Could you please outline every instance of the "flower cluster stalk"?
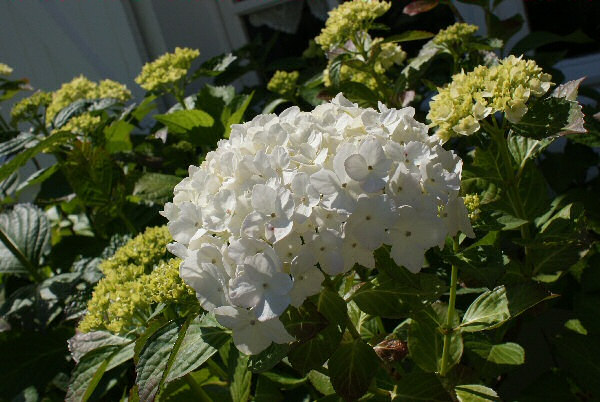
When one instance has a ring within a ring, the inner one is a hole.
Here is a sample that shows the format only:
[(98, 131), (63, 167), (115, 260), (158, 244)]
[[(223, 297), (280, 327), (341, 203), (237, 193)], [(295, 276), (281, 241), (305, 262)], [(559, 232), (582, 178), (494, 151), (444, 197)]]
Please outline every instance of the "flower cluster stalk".
[[(450, 292), (448, 309), (447, 311), (446, 322), (444, 330), (444, 337), (441, 365), (439, 375), (445, 377), (449, 369), (450, 342), (454, 331), (453, 324), (455, 310), (456, 294), (457, 284), (458, 268), (456, 264), (452, 265), (450, 284)], [(453, 240), (453, 250), (456, 254), (459, 246), (457, 236)]]

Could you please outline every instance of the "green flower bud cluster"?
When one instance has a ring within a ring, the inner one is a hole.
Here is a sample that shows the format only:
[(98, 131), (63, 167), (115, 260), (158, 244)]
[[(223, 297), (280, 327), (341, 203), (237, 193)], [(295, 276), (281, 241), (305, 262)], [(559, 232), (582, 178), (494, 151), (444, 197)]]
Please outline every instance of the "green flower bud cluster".
[(114, 333), (125, 333), (145, 325), (147, 316), (151, 311), (152, 306), (159, 303), (196, 302), (195, 294), (179, 277), (179, 259), (167, 259), (168, 254), (166, 246), (172, 239), (166, 226), (149, 229), (128, 242), (111, 257), (100, 264), (100, 268), (105, 276), (97, 285), (88, 304), (87, 313), (79, 325), (79, 329), (84, 332), (96, 330), (107, 330)]
[(512, 55), (493, 66), (478, 66), (474, 71), (467, 73), (462, 72), (453, 76), (449, 85), (438, 89), (439, 93), (435, 95), (430, 103), (430, 110), (427, 117), (431, 122), (430, 127), (437, 127), (436, 136), (445, 142), (454, 135), (469, 135), (478, 131), (480, 127), (479, 121), (496, 112), (502, 112), (510, 122), (517, 123), (528, 110), (526, 103), (532, 96), (539, 97), (546, 93), (552, 84), (550, 75), (543, 72), (541, 68), (532, 60), (523, 60)]
[(51, 132), (54, 133), (60, 131), (68, 131), (75, 134), (84, 135), (92, 132), (100, 125), (102, 120), (100, 116), (95, 116), (88, 113), (83, 113), (83, 114), (70, 118), (67, 123), (63, 125), (60, 129), (56, 129)]
[[(377, 59), (374, 68), (376, 73), (382, 74), (394, 65), (401, 65), (406, 59), (407, 55), (405, 51), (401, 47), (401, 46), (395, 43), (383, 43), (381, 46), (381, 52), (377, 55)], [(383, 40), (383, 38), (377, 38), (372, 42), (375, 44)]]
[(468, 194), (464, 196), (464, 203), (469, 213), (469, 218), (471, 221), (475, 221), (478, 219), (481, 212), (480, 207), (481, 200), (479, 194)]
[(131, 98), (131, 92), (123, 85), (117, 82), (110, 80), (104, 80), (97, 83), (91, 81), (82, 75), (75, 78), (71, 81), (62, 85), (60, 89), (52, 93), (52, 100), (46, 111), (46, 121), (52, 121), (58, 112), (75, 101), (82, 99), (90, 99), (113, 98), (123, 102)]
[(329, 12), (329, 16), (323, 29), (320, 34), (315, 38), (315, 42), (325, 51), (329, 51), (341, 45), (347, 41), (354, 38), (355, 34), (360, 32), (367, 31), (374, 20), (387, 12), (391, 6), (391, 3), (378, 0), (354, 0), (345, 2)]
[(472, 37), (474, 33), (478, 30), (477, 26), (465, 23), (456, 23), (440, 31), (433, 39), (433, 43), (440, 45), (444, 45), (448, 46), (466, 41)]
[(14, 105), (11, 111), (11, 120), (15, 123), (33, 118), (37, 118), (40, 114), (40, 108), (44, 109), (49, 105), (52, 100), (52, 94), (47, 92), (37, 91), (32, 95), (19, 101), (19, 102)]
[(192, 61), (201, 54), (197, 49), (181, 48), (177, 47), (173, 53), (166, 53), (154, 61), (144, 65), (141, 72), (135, 80), (140, 86), (148, 91), (153, 91), (170, 85), (176, 83), (183, 78), (187, 76), (188, 70), (190, 69)]
[(299, 77), (299, 72), (295, 71), (289, 72), (277, 70), (267, 85), (267, 89), (273, 92), (285, 97), (289, 97), (293, 95), (295, 90), (297, 86), (297, 81)]
[(5, 76), (12, 74), (13, 70), (11, 67), (3, 63), (0, 63), (0, 75)]

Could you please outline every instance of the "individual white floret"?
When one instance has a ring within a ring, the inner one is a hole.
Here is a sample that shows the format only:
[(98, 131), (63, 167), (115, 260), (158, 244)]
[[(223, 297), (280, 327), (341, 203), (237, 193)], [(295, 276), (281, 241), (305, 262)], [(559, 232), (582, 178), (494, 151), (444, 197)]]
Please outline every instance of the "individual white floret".
[(263, 254), (258, 254), (252, 257), (248, 257), (243, 265), (238, 268), (237, 276), (229, 280), (229, 297), (232, 303), (238, 306), (253, 309), (259, 321), (269, 320), (282, 314), (290, 303), (289, 293), (292, 289), (293, 283), (289, 275), (282, 271), (281, 263), (275, 261)]
[(273, 342), (281, 344), (292, 342), (295, 340), (285, 329), (281, 321), (277, 318), (264, 321), (257, 320), (254, 312), (242, 308), (238, 308), (230, 306), (223, 306), (215, 309), (213, 311), (218, 322), (225, 327), (232, 329), (232, 335), (235, 346), (243, 353), (250, 355), (254, 355), (258, 354), (267, 348)]

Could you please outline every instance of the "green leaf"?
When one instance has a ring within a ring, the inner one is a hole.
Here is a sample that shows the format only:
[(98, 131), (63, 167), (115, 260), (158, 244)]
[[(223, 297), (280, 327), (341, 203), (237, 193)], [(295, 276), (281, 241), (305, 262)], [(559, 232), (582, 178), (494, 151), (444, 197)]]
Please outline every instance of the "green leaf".
[(257, 355), (250, 356), (248, 364), (248, 369), (254, 373), (260, 373), (269, 370), (279, 363), (284, 357), (286, 357), (291, 347), (287, 344), (281, 344), (273, 343), (266, 349)]
[(105, 372), (120, 365), (133, 358), (133, 342), (126, 345), (110, 345), (102, 346), (89, 352), (82, 357), (72, 374), (65, 400), (69, 402), (83, 401), (87, 401), (94, 391)]
[[(441, 303), (436, 303), (420, 311), (413, 316), (410, 325), (408, 339), (408, 346), (411, 358), (424, 371), (433, 373), (440, 371), (442, 357), (444, 337), (440, 329), (444, 326), (446, 322), (447, 306)], [(454, 331), (450, 339), (450, 350), (448, 367), (451, 367), (459, 362), (463, 352), (463, 343), (460, 331)], [(456, 327), (459, 322), (458, 314), (455, 313), (453, 326)]]
[(127, 151), (131, 151), (132, 145), (130, 138), (130, 134), (134, 127), (133, 125), (123, 120), (119, 120), (114, 122), (110, 125), (104, 128), (104, 133), (106, 142), (105, 145), (106, 150), (110, 153), (114, 153)]
[(464, 250), (455, 256), (449, 255), (447, 259), (452, 263), (457, 264), (462, 276), (475, 281), (480, 284), (491, 289), (495, 287), (505, 272), (502, 253), (500, 249), (494, 245), (479, 245), (475, 244)]
[(173, 196), (173, 188), (182, 180), (180, 177), (172, 175), (159, 173), (147, 173), (142, 175), (135, 184), (132, 195), (144, 201), (157, 204), (163, 204), (170, 200)]
[(204, 76), (213, 77), (220, 75), (223, 72), (237, 59), (237, 56), (232, 55), (231, 53), (226, 53), (228, 54), (219, 55), (212, 58), (204, 62), (197, 71), (194, 72), (194, 77)]
[(36, 274), (36, 268), (40, 265), (43, 255), (49, 251), (50, 247), (50, 227), (48, 221), (44, 212), (36, 206), (29, 204), (18, 204), (10, 211), (0, 214), (0, 230), (8, 240), (9, 246), (4, 241), (0, 242), (0, 273)]
[(342, 53), (333, 58), (333, 59), (329, 64), (328, 70), (331, 83), (334, 87), (338, 87), (340, 83), (340, 71), (342, 66), (345, 61), (351, 58), (351, 55), (347, 53)]
[(471, 385), (460, 385), (454, 388), (459, 402), (474, 402), (497, 401), (501, 401), (497, 394), (493, 389), (484, 386), (482, 385), (475, 384)]
[(554, 136), (558, 134), (569, 125), (569, 121), (571, 106), (571, 102), (563, 98), (549, 97), (536, 100), (528, 105), (528, 110), (518, 123), (510, 125), (516, 134), (525, 137), (539, 140)]
[(215, 326), (214, 318), (209, 315), (202, 315), (195, 318), (188, 327), (182, 342), (176, 353), (172, 366), (165, 378), (165, 382), (169, 382), (181, 377), (195, 370), (199, 367), (218, 351), (218, 349), (230, 339), (230, 335), (220, 326)]
[(299, 341), (304, 341), (313, 338), (318, 332), (327, 327), (328, 323), (327, 319), (318, 311), (316, 306), (312, 302), (307, 302), (299, 308), (289, 307), (280, 318), (286, 329), (290, 334)]
[(332, 356), (329, 359), (328, 366), (331, 382), (337, 394), (348, 400), (355, 400), (362, 396), (368, 389), (375, 374), (379, 367), (380, 361), (371, 346), (359, 339), (356, 339), (350, 342), (342, 343)]
[(347, 317), (346, 302), (337, 294), (329, 290), (323, 290), (317, 297), (316, 303), (317, 311), (327, 319), (328, 323), (327, 327), (320, 331), (312, 338), (303, 342), (294, 343), (288, 355), (288, 359), (294, 368), (303, 373), (319, 367), (327, 360), (336, 349), (342, 339), (342, 335), (345, 330)]
[(21, 151), (30, 143), (36, 140), (36, 138), (33, 134), (27, 133), (20, 133), (15, 137), (11, 139), (4, 142), (0, 143), (0, 158), (6, 157), (12, 155)]
[(330, 395), (335, 393), (335, 391), (328, 376), (315, 370), (311, 370), (307, 376), (310, 382), (317, 391), (324, 395)]
[(107, 331), (92, 331), (94, 332), (82, 333), (78, 333), (68, 340), (68, 346), (75, 363), (79, 362), (82, 357), (89, 352), (90, 352), (103, 346), (116, 345), (122, 345), (130, 342), (129, 338), (113, 334)]
[(250, 103), (253, 97), (254, 93), (253, 91), (250, 95), (238, 95), (225, 107), (221, 116), (221, 120), (225, 128), (224, 138), (228, 138), (231, 131), (231, 126), (234, 124), (240, 124), (243, 120), (244, 114)]
[(544, 149), (551, 144), (555, 140), (552, 138), (548, 138), (540, 140), (516, 135), (511, 135), (508, 139), (508, 143), (509, 149), (520, 171), (524, 168), (526, 161), (533, 160), (539, 156)]
[(434, 374), (424, 373), (417, 369), (405, 376), (403, 376), (397, 384), (397, 387), (393, 401), (398, 402), (447, 402), (451, 400), (450, 397), (443, 387), (438, 377)]
[(16, 329), (0, 333), (0, 371), (2, 375), (2, 385), (0, 389), (0, 400), (11, 400), (17, 393), (30, 386), (34, 386), (39, 389), (45, 389), (47, 384), (59, 373), (69, 371), (69, 365), (66, 358), (68, 354), (66, 339), (74, 334), (72, 328), (59, 327), (42, 332), (35, 332), (31, 331), (21, 332)]
[(145, 116), (157, 107), (154, 101), (157, 97), (156, 95), (150, 95), (145, 98), (131, 113), (131, 114), (138, 122), (143, 120)]
[(488, 36), (500, 39), (505, 43), (518, 32), (519, 32), (524, 22), (524, 17), (520, 14), (516, 14), (508, 18), (502, 20), (493, 13), (487, 13), (486, 15), (489, 19), (488, 25), (489, 29)]
[(54, 164), (48, 167), (38, 170), (32, 174), (20, 183), (17, 188), (15, 192), (19, 193), (28, 187), (33, 185), (42, 183), (46, 180), (50, 178), (56, 171), (60, 169), (60, 164)]
[(30, 159), (38, 154), (42, 152), (48, 152), (52, 150), (52, 148), (65, 142), (74, 136), (68, 132), (58, 132), (42, 140), (32, 147), (27, 148), (8, 161), (3, 163), (0, 167), (0, 181), (4, 180)]
[(270, 102), (266, 105), (265, 106), (262, 111), (263, 114), (267, 114), (274, 113), (274, 112), (277, 107), (278, 106), (287, 102), (290, 102), (286, 99), (282, 98), (277, 98)]
[(302, 384), (307, 381), (307, 377), (299, 378), (285, 374), (277, 373), (272, 371), (268, 371), (261, 374), (263, 376), (267, 378), (272, 381), (277, 383), (284, 388), (292, 388)]
[(543, 301), (558, 297), (548, 292), (540, 286), (530, 282), (504, 286), (500, 286), (479, 296), (469, 307), (465, 313), (460, 328), (465, 332), (474, 332), (491, 329), (498, 327), (504, 323)]
[(405, 317), (412, 311), (423, 307), (423, 302), (436, 300), (446, 289), (445, 285), (434, 275), (421, 273), (417, 275), (410, 273), (406, 268), (397, 266), (390, 257), (388, 250), (382, 247), (375, 252), (376, 266), (381, 273), (372, 280), (362, 285), (353, 295), (351, 299), (358, 305), (361, 310), (370, 315), (392, 318), (400, 318)]
[[(109, 154), (103, 149), (99, 147), (94, 147), (88, 143), (77, 143), (71, 151), (62, 170), (72, 188), (75, 192), (81, 202), (90, 207), (100, 207), (109, 208), (115, 206), (112, 198), (113, 194), (113, 186), (119, 177), (120, 171)], [(122, 196), (122, 194), (115, 194), (115, 196)]]
[(169, 370), (173, 361), (171, 357), (173, 353), (177, 353), (177, 350), (185, 334), (186, 325), (180, 321), (171, 321), (150, 336), (144, 345), (139, 355), (139, 359), (136, 365), (136, 384), (139, 388), (139, 393), (140, 401), (153, 401)]
[(582, 335), (587, 335), (588, 333), (587, 329), (584, 327), (579, 319), (571, 319), (566, 322), (564, 326), (568, 329)]
[(392, 35), (384, 39), (383, 43), (388, 43), (392, 42), (395, 43), (411, 41), (419, 40), (428, 39), (434, 36), (434, 34), (430, 32), (418, 30), (413, 30), (409, 31), (406, 31), (400, 34)]
[(245, 401), (249, 400), (252, 378), (252, 372), (248, 370), (248, 365), (249, 357), (242, 354), (230, 343), (230, 345), (227, 358), (228, 372), (230, 384), (229, 389), (232, 401)]
[(376, 106), (379, 99), (379, 95), (362, 83), (350, 81), (343, 81), (338, 86), (339, 90), (350, 100), (357, 103), (362, 107), (372, 107)]
[(284, 400), (283, 394), (281, 393), (279, 384), (278, 384), (263, 376), (259, 376), (256, 384), (256, 388), (253, 401), (256, 402), (278, 402)]
[(559, 366), (564, 372), (569, 373), (570, 379), (575, 381), (582, 389), (587, 391), (594, 395), (600, 394), (600, 385), (597, 380), (600, 375), (600, 367), (597, 362), (600, 361), (600, 336), (596, 335), (581, 335), (572, 333), (568, 333), (559, 337), (555, 342)]
[(206, 112), (194, 109), (192, 110), (179, 110), (168, 114), (154, 115), (154, 118), (165, 125), (172, 133), (184, 134), (197, 128), (202, 127), (211, 127), (214, 123), (214, 119)]
[(531, 259), (535, 269), (534, 273), (550, 274), (560, 271), (564, 271), (581, 259), (579, 253), (584, 249), (583, 235), (584, 212), (581, 205), (572, 203), (565, 206), (556, 213), (540, 227), (540, 231), (528, 246), (531, 251)]
[(488, 342), (481, 342), (474, 341), (470, 342), (466, 342), (464, 346), (488, 362), (496, 364), (515, 365), (520, 365), (525, 363), (525, 351), (520, 345), (511, 342), (500, 344), (492, 344)]

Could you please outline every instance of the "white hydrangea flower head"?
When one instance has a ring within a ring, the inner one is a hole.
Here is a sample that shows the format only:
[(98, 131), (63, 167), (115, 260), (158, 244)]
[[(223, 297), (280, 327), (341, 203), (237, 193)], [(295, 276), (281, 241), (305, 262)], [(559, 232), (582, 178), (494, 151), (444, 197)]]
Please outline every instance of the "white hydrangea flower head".
[(290, 305), (298, 307), (309, 297), (319, 293), (325, 276), (344, 274), (357, 265), (375, 269), (374, 251), (385, 245), (390, 246), (390, 254), (396, 263), (416, 273), (423, 267), (425, 251), (433, 247), (443, 247), (446, 236), (462, 232), (473, 235), (464, 201), (459, 195), (462, 162), (457, 156), (429, 138), (427, 126), (414, 120), (414, 108), (390, 109), (380, 103), (379, 110), (359, 108), (340, 94), (329, 103), (318, 106), (310, 113), (293, 106), (280, 114), (259, 115), (250, 122), (232, 126), (230, 138), (219, 142), (216, 150), (209, 153), (200, 167), (190, 167), (189, 176), (176, 186), (173, 202), (166, 204), (163, 212), (175, 242), (168, 248), (181, 258), (180, 274), (183, 280), (194, 289), (203, 308), (213, 312), (221, 324), (232, 329), (234, 343), (242, 353), (257, 354), (273, 343), (293, 342), (279, 318)]

